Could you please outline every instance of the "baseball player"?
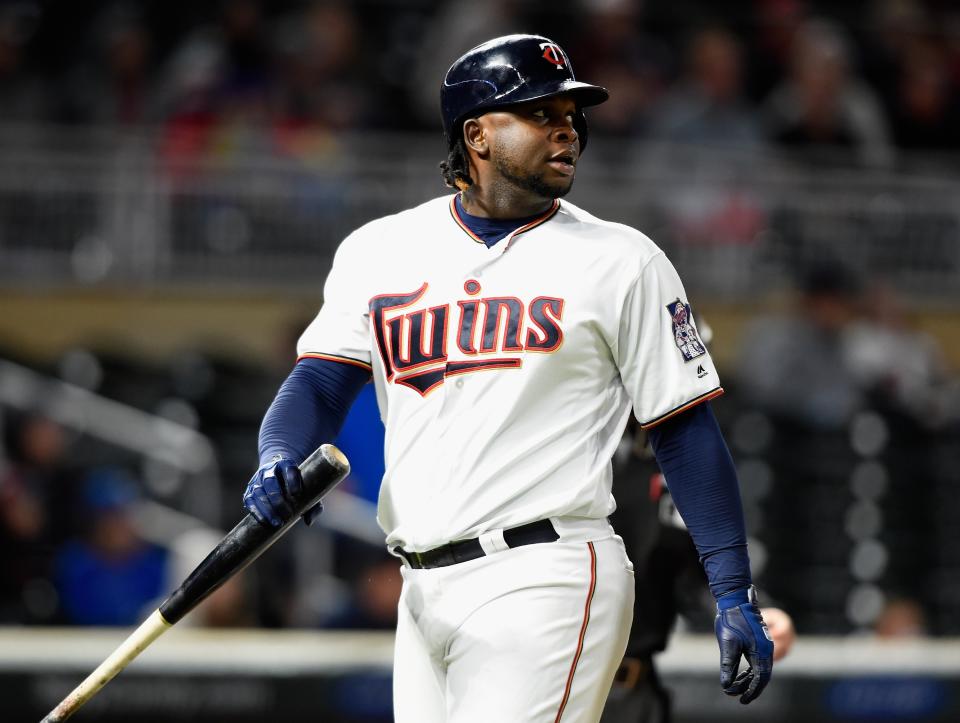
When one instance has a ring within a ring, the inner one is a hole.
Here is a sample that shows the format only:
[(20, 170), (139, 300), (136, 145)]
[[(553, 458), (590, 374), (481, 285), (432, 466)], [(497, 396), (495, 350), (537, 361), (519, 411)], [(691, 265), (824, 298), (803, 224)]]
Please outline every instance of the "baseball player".
[[(615, 506), (611, 493), (611, 459), (631, 411), (651, 433), (656, 456), (696, 543), (717, 602), (722, 688), (745, 703), (759, 695), (770, 678), (772, 647), (754, 601), (736, 473), (708, 402), (722, 392), (712, 360), (699, 339), (683, 286), (669, 261), (650, 239), (632, 228), (603, 221), (565, 201), (588, 137), (584, 108), (607, 100), (606, 89), (577, 81), (564, 50), (544, 36), (512, 35), (485, 42), (454, 61), (442, 83), (441, 106), (449, 153), (440, 170), (454, 193), (364, 225), (342, 241), (325, 285), (323, 307), (298, 342), (298, 361), (264, 418), (259, 439), (261, 465), (243, 494), (246, 508), (265, 524), (281, 525), (301, 487), (296, 465), (319, 443), (333, 438), (359, 388), (372, 379), (386, 429), (385, 464), (377, 515), (389, 549), (399, 558), (403, 580), (394, 660), (394, 718), (400, 723), (597, 721), (625, 648), (634, 598), (632, 565), (607, 519)], [(737, 676), (742, 655), (750, 666)]]

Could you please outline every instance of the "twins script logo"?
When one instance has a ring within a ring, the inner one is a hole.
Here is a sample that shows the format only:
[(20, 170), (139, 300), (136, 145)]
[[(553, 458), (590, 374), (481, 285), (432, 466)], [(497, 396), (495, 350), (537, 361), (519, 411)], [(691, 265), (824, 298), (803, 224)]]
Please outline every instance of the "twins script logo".
[[(552, 353), (561, 346), (563, 339), (561, 324), (564, 302), (561, 298), (540, 296), (526, 303), (515, 297), (479, 297), (480, 283), (472, 279), (463, 284), (469, 299), (425, 308), (413, 308), (428, 290), (427, 282), (411, 293), (377, 295), (369, 301), (370, 317), (387, 381), (406, 386), (425, 396), (451, 376), (483, 370), (522, 368), (522, 353)], [(455, 317), (455, 341), (461, 360), (448, 361), (448, 330)]]
[(556, 66), (558, 70), (563, 70), (565, 63), (562, 51), (556, 43), (542, 43), (538, 46), (544, 51), (542, 57)]

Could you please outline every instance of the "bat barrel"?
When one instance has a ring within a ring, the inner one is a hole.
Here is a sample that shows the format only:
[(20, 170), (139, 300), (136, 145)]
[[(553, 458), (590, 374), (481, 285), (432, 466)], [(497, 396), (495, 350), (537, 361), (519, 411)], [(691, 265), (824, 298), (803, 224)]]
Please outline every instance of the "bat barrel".
[(301, 514), (313, 506), (349, 473), (349, 463), (343, 453), (333, 445), (324, 444), (300, 465), (303, 487), (300, 501), (294, 505), (294, 513), (280, 529), (260, 523), (249, 513), (237, 524), (187, 578), (184, 582), (159, 608), (162, 615), (171, 625), (176, 623), (233, 575), (245, 568), (296, 524)]

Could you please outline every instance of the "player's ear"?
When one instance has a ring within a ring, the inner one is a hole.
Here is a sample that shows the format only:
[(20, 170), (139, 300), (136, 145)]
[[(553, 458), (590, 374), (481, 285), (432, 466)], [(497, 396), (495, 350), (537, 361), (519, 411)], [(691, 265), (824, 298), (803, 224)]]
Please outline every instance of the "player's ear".
[(463, 127), (464, 138), (466, 145), (481, 157), (484, 157), (487, 153), (489, 148), (486, 130), (478, 118), (472, 118), (465, 121)]

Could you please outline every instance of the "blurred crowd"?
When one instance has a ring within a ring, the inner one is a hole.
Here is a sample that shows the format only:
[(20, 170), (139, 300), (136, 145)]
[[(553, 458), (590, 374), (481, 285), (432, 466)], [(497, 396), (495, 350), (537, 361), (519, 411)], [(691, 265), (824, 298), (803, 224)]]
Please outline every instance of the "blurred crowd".
[[(866, 167), (890, 167), (907, 150), (957, 168), (960, 133), (960, 6), (948, 0), (862, 0), (840, 3), (809, 0), (591, 0), (549, 5), (531, 0), (310, 2), (237, 0), (174, 6), (158, 2), (51, 3), (17, 0), (0, 4), (0, 124), (157, 129), (169, 160), (253, 150), (301, 156), (323, 153), (336, 133), (360, 129), (439, 131), (438, 86), (449, 61), (486, 38), (518, 30), (545, 33), (569, 51), (579, 77), (611, 88), (611, 101), (590, 111), (590, 125), (607, 136), (730, 148), (747, 155), (773, 148), (796, 151), (805, 163), (853, 162)], [(859, 277), (824, 254), (819, 264), (795, 263), (796, 291), (788, 308), (765, 309), (743, 330), (733, 368), (723, 370), (728, 394), (716, 404), (741, 468), (758, 576), (810, 632), (859, 629), (960, 632), (942, 613), (960, 603), (960, 560), (952, 549), (960, 431), (960, 387), (934, 338), (917, 329), (892, 288)], [(0, 468), (0, 623), (134, 625), (149, 612), (219, 539), (211, 529), (151, 536), (141, 517), (149, 486), (130, 459), (76, 453), (88, 440), (43, 414), (0, 411), (4, 436)], [(396, 562), (381, 549), (334, 533), (285, 542), (206, 603), (197, 620), (203, 624), (392, 628), (399, 583)], [(169, 381), (201, 432), (234, 445), (218, 449), (224, 472), (224, 530), (240, 515), (240, 486), (255, 465), (257, 423), (285, 370), (243, 369), (218, 405), (203, 397), (221, 368), (190, 394)], [(828, 596), (830, 578), (806, 579), (806, 556), (838, 566), (839, 620), (810, 613), (809, 590)], [(703, 235), (753, 238), (761, 223), (741, 202), (728, 216), (708, 218)], [(372, 501), (376, 496), (377, 472), (358, 464), (352, 490)], [(348, 424), (346, 450), (379, 433)], [(141, 402), (93, 381), (87, 388), (136, 406)], [(137, 377), (123, 387), (142, 396), (148, 386)], [(848, 544), (851, 563), (832, 555)], [(360, 404), (372, 420), (376, 415), (368, 398)], [(789, 487), (771, 488), (770, 475)], [(711, 309), (695, 310), (709, 323)]]
[(939, 151), (960, 149), (956, 127), (960, 114), (960, 8), (945, 0), (862, 0), (840, 3), (811, 0), (583, 0), (558, 4), (530, 0), (365, 2), (228, 0), (174, 6), (156, 2), (45, 3), (34, 0), (14, 0), (0, 6), (0, 123), (34, 123), (161, 128), (172, 159), (251, 146), (282, 154), (309, 154), (328, 141), (328, 134), (354, 129), (438, 130), (437, 91), (446, 66), (466, 48), (495, 35), (519, 31), (546, 33), (567, 49), (581, 78), (610, 87), (612, 101), (590, 112), (590, 122), (607, 135), (753, 149), (770, 146), (803, 151), (806, 159), (828, 158), (838, 151), (866, 166), (894, 163), (898, 150)]
[[(888, 287), (868, 283), (840, 265), (820, 263), (800, 273), (791, 302), (755, 317), (740, 334), (736, 364), (724, 371), (726, 395), (715, 405), (739, 466), (756, 578), (810, 632), (847, 632), (895, 625), (886, 621), (905, 605), (917, 620), (911, 630), (957, 631), (953, 607), (960, 590), (951, 570), (960, 564), (952, 550), (960, 449), (960, 380), (947, 364), (936, 340), (916, 327)], [(145, 523), (144, 497), (163, 498), (144, 476), (144, 466), (103, 449), (91, 454), (90, 439), (38, 412), (3, 412), (4, 443), (0, 456), (0, 623), (133, 625), (157, 605), (220, 538), (212, 528), (158, 528)], [(391, 629), (400, 585), (397, 561), (369, 539), (339, 532), (310, 529), (288, 537), (262, 561), (219, 591), (193, 618), (199, 624)], [(239, 520), (241, 483), (254, 467), (258, 421), (282, 375), (279, 369), (231, 369), (206, 364), (206, 390), (222, 389), (219, 402), (207, 391), (183, 391), (177, 404), (194, 412), (178, 415), (215, 441), (224, 472), (222, 530)], [(366, 388), (337, 443), (358, 463), (344, 488), (373, 504), (382, 470), (382, 431), (370, 388)], [(144, 388), (143, 376), (92, 384), (91, 391)], [(628, 510), (632, 491), (648, 489), (645, 480), (618, 479), (621, 501)], [(710, 310), (698, 318), (707, 335)], [(189, 484), (217, 484), (202, 477)], [(133, 404), (133, 393), (119, 399)]]

